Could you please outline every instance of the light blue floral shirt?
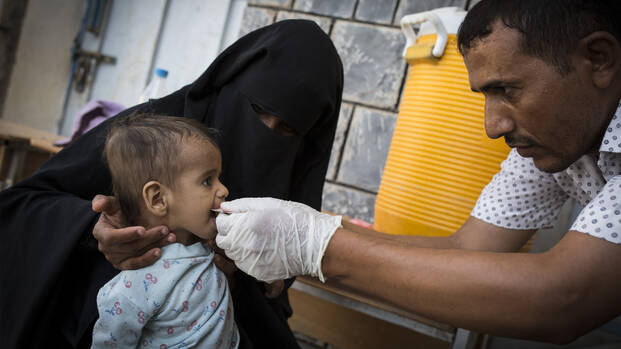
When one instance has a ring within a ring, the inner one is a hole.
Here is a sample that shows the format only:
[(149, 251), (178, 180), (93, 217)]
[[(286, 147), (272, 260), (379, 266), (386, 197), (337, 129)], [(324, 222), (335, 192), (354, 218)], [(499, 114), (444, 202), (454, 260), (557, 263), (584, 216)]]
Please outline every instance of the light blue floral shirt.
[(92, 348), (159, 348), (238, 348), (239, 334), (234, 320), (233, 305), (225, 275), (213, 263), (214, 253), (209, 246), (198, 243), (188, 246), (176, 243), (163, 248), (161, 258), (153, 265), (137, 270), (123, 271), (101, 288), (97, 297), (99, 317), (94, 327)]

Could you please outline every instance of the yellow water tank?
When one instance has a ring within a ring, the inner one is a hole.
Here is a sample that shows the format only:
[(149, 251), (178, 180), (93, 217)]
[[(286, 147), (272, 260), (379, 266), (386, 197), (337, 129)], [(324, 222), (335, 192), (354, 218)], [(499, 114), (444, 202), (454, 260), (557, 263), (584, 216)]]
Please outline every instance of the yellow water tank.
[[(407, 40), (405, 58), (410, 66), (402, 97), (396, 124), (375, 206), (374, 229), (387, 233), (438, 236), (447, 236), (456, 231), (467, 219), (482, 189), (498, 171), (502, 162), (510, 150), (502, 140), (492, 140), (487, 137), (484, 128), (484, 97), (470, 90), (467, 71), (462, 58), (458, 51), (456, 34), (466, 12), (454, 6), (406, 16), (400, 22)], [(420, 25), (419, 31), (415, 34), (412, 25)]]

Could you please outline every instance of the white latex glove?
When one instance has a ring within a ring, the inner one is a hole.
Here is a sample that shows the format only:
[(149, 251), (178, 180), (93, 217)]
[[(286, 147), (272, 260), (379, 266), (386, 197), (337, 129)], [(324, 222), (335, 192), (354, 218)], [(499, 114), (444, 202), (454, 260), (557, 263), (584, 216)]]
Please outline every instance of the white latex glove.
[(321, 281), (325, 281), (321, 268), (321, 262), (329, 241), (335, 232), (341, 225), (341, 216), (333, 216), (319, 212), (301, 203), (268, 198), (244, 198), (222, 203), (220, 208), (233, 213), (229, 214), (219, 214), (216, 220), (218, 231), (216, 242), (242, 271), (260, 280), (268, 282), (300, 275), (309, 275), (318, 277)]

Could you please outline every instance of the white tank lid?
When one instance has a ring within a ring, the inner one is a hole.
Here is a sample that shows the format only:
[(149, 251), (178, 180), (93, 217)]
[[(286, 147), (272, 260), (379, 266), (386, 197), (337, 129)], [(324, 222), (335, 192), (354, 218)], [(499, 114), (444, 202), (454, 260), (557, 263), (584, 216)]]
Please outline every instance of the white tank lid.
[[(402, 30), (406, 38), (406, 44), (404, 50), (404, 56), (407, 49), (416, 42), (417, 37), (430, 34), (437, 34), (437, 40), (432, 52), (434, 57), (441, 57), (446, 46), (448, 35), (457, 33), (459, 28), (467, 12), (459, 7), (445, 7), (423, 12), (404, 16), (401, 20), (401, 24)], [(420, 25), (418, 32), (414, 32), (412, 25)]]
[[(443, 7), (445, 8), (440, 8), (429, 11), (438, 16), (448, 34), (457, 34), (459, 27), (465, 18), (466, 12), (462, 9), (458, 7)], [(426, 21), (421, 24), (421, 26), (417, 36), (419, 36), (438, 33), (437, 32), (434, 25), (430, 21)]]

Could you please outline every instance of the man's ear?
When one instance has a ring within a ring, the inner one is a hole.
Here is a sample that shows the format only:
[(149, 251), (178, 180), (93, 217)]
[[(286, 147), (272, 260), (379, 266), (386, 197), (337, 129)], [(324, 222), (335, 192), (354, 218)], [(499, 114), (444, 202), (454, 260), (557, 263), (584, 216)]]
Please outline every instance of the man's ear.
[(143, 187), (142, 194), (144, 203), (148, 211), (157, 216), (162, 217), (166, 215), (168, 210), (167, 203), (166, 193), (166, 189), (160, 182), (156, 181), (148, 181)]
[(597, 88), (606, 89), (615, 83), (615, 79), (618, 79), (621, 68), (621, 49), (619, 41), (610, 33), (603, 31), (598, 31), (590, 34), (580, 40), (578, 50), (579, 55), (587, 62), (590, 67), (590, 72), (593, 83)]

